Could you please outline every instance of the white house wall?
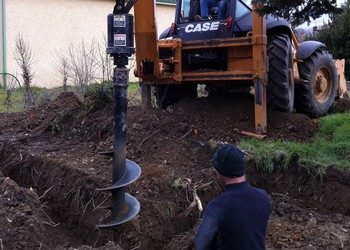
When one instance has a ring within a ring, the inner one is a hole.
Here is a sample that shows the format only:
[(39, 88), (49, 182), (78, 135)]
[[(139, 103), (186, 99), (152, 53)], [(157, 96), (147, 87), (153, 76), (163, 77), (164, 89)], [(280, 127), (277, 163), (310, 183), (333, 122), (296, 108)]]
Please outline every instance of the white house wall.
[[(35, 77), (33, 81), (36, 86), (49, 87), (56, 86), (60, 84), (53, 66), (53, 60), (52, 55), (55, 51), (66, 50), (72, 44), (78, 45), (84, 40), (87, 44), (94, 39), (101, 42), (103, 41), (103, 34), (106, 34), (106, 17), (113, 9), (115, 1), (99, 0), (7, 0), (7, 36), (8, 58), (8, 72), (12, 73), (19, 76), (20, 72), (14, 59), (14, 51), (15, 41), (20, 33), (26, 42), (30, 44), (35, 55), (35, 62), (34, 67)], [(175, 9), (173, 6), (161, 5), (157, 5), (157, 13), (158, 33), (170, 26), (174, 19)], [(137, 80), (134, 77), (130, 80)]]
[[(0, 73), (4, 73), (5, 69), (4, 71), (3, 58), (4, 54), (2, 53), (4, 52), (3, 49), (3, 35), (1, 31), (0, 33)], [(2, 14), (3, 16), (2, 4), (0, 4), (0, 26), (2, 30), (3, 25)], [(3, 78), (4, 77), (0, 77), (0, 84), (2, 84)]]

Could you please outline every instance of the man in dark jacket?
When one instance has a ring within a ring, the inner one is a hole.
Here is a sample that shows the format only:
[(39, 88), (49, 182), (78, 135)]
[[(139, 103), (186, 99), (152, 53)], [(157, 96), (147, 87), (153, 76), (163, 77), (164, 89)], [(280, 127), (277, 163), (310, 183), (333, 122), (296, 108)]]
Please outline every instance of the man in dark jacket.
[(195, 246), (197, 250), (211, 249), (250, 250), (261, 249), (265, 249), (265, 240), (268, 221), (271, 210), (269, 198), (265, 190), (252, 187), (246, 180), (245, 173), (245, 167), (244, 152), (234, 145), (229, 144), (225, 144), (218, 149), (213, 158), (213, 162), (218, 178), (225, 186), (224, 192), (218, 197), (209, 203), (204, 213), (203, 218), (195, 239)]

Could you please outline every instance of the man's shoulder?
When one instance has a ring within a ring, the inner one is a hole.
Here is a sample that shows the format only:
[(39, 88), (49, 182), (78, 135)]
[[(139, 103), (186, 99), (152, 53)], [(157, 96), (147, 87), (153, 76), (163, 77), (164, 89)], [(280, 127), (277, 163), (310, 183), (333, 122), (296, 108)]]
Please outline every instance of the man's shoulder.
[(222, 193), (214, 199), (210, 201), (207, 207), (211, 209), (212, 210), (220, 209), (227, 199), (231, 199), (235, 196), (236, 196), (234, 192), (224, 192)]
[(257, 188), (257, 187), (250, 186), (249, 188), (249, 192), (255, 196), (260, 197), (265, 199), (269, 199), (269, 195), (268, 195), (267, 191), (261, 188)]
[(221, 194), (209, 202), (206, 208), (206, 210), (210, 211), (211, 212), (215, 212), (215, 213), (220, 211), (221, 208), (222, 210), (222, 206), (224, 202), (225, 198), (225, 193), (221, 193)]
[(267, 191), (261, 188), (259, 188), (252, 186), (251, 185), (249, 182), (245, 182), (245, 185), (240, 188), (234, 189), (230, 188), (226, 189), (226, 191), (222, 194), (225, 195), (239, 195), (243, 193), (257, 193), (263, 195), (268, 196), (268, 195)]
[(250, 188), (256, 192), (260, 193), (264, 195), (268, 196), (268, 195), (267, 191), (261, 188), (257, 188), (257, 187), (250, 186)]
[(220, 203), (220, 201), (222, 198), (222, 194), (221, 194), (215, 198), (208, 203), (207, 208), (213, 209), (217, 207)]
[(262, 199), (269, 200), (269, 196), (266, 190), (252, 186), (248, 183), (248, 185), (247, 185), (243, 188), (235, 190), (230, 190), (227, 192), (225, 192), (223, 193), (221, 198), (224, 199), (225, 199), (225, 197), (232, 199), (235, 197), (237, 197), (237, 199), (241, 199), (243, 197), (241, 196), (248, 197), (255, 197), (259, 199)]
[(249, 185), (242, 189), (231, 191), (221, 193), (221, 194), (211, 201), (209, 203), (207, 207), (211, 209), (220, 208), (220, 207), (227, 199), (231, 200), (235, 198), (240, 199), (242, 195), (246, 195), (248, 196), (253, 195), (258, 196), (262, 198), (269, 199), (269, 196), (266, 190), (260, 188), (254, 187)]

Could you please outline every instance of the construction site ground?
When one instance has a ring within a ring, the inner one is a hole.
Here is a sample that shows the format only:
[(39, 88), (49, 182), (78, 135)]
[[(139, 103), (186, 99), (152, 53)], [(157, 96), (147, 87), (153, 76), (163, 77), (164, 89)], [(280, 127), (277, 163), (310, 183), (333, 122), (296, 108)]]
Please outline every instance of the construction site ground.
[[(197, 193), (205, 208), (206, 204), (220, 193), (222, 187), (216, 182), (210, 159), (218, 142), (238, 143), (246, 137), (241, 131), (253, 131), (253, 99), (248, 96), (237, 96), (217, 99), (213, 98), (187, 99), (166, 110), (144, 110), (139, 106), (129, 107), (128, 115), (127, 157), (141, 165), (142, 171), (141, 178), (126, 189), (141, 202), (141, 211), (138, 217), (114, 231), (97, 230), (96, 225), (109, 214), (103, 206), (107, 205), (109, 194), (95, 190), (110, 185), (112, 165), (110, 160), (98, 154), (111, 148), (112, 142), (112, 104), (90, 100), (89, 105), (79, 99), (72, 93), (64, 93), (54, 100), (25, 112), (0, 115), (0, 249), (66, 249), (70, 248), (89, 249), (193, 249), (193, 239), (201, 216), (197, 206), (192, 206), (194, 186), (198, 189)], [(250, 160), (247, 167), (248, 179), (252, 185), (266, 189), (270, 195), (273, 209), (268, 227), (267, 248), (301, 249), (350, 249), (350, 171), (333, 168), (329, 168), (323, 177), (312, 176), (305, 167), (293, 161), (289, 167), (270, 172), (263, 171)], [(300, 114), (285, 114), (269, 110), (267, 138), (303, 142), (312, 141), (318, 129), (317, 121)]]

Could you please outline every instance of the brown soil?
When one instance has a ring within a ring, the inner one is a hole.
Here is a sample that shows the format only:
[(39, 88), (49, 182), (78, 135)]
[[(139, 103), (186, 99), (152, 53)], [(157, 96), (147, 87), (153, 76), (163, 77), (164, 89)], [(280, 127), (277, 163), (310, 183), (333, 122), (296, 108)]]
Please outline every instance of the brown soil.
[[(127, 157), (139, 164), (143, 171), (140, 179), (128, 188), (128, 192), (134, 195), (141, 203), (141, 213), (136, 219), (119, 229), (114, 235), (109, 231), (100, 231), (94, 228), (109, 211), (99, 208), (109, 195), (96, 191), (96, 188), (110, 185), (111, 175), (111, 161), (97, 154), (110, 148), (111, 144), (112, 110), (111, 105), (85, 106), (73, 93), (64, 93), (52, 102), (23, 113), (0, 115), (0, 169), (9, 179), (2, 178), (0, 182), (0, 199), (5, 196), (5, 191), (11, 188), (13, 197), (25, 197), (16, 205), (2, 206), (0, 210), (0, 238), (5, 248), (25, 248), (19, 242), (27, 242), (30, 249), (41, 245), (45, 248), (59, 247), (66, 248), (87, 245), (79, 249), (106, 246), (102, 249), (117, 249), (116, 245), (107, 242), (113, 239), (124, 249), (191, 249), (196, 225), (200, 215), (195, 207), (186, 217), (183, 213), (192, 200), (191, 192), (177, 184), (189, 177), (193, 183), (207, 183), (215, 179), (210, 163), (212, 152), (219, 141), (236, 143), (244, 137), (239, 131), (253, 131), (253, 110), (252, 99), (248, 96), (234, 96), (218, 99), (203, 98), (196, 100), (186, 99), (171, 109), (145, 111), (138, 107), (130, 107), (128, 114), (129, 124), (127, 150)], [(294, 164), (289, 169), (272, 173), (261, 173), (253, 164), (249, 166), (249, 179), (252, 184), (267, 189), (273, 200), (273, 213), (271, 217), (267, 245), (272, 248), (314, 247), (328, 249), (349, 248), (350, 212), (350, 182), (349, 173), (331, 168), (323, 179), (311, 178), (306, 169)], [(317, 122), (299, 114), (288, 115), (269, 110), (268, 138), (306, 142), (312, 140), (317, 129)], [(26, 227), (13, 238), (5, 229), (10, 226), (14, 231), (22, 228), (15, 223), (5, 225), (7, 218), (16, 218), (16, 214), (27, 213), (22, 207), (31, 207), (32, 213), (22, 220), (33, 222), (33, 231)], [(220, 193), (220, 186), (216, 182), (198, 193), (204, 205)]]
[[(3, 246), (14, 248), (23, 248), (26, 246), (30, 248), (39, 248), (41, 245), (47, 243), (43, 240), (47, 239), (46, 233), (48, 232), (45, 228), (45, 223), (51, 223), (44, 216), (43, 212), (40, 209), (40, 202), (37, 195), (34, 190), (22, 188), (9, 178), (1, 177), (0, 180), (0, 194), (1, 192), (0, 200), (1, 204), (0, 217), (0, 233)], [(26, 232), (32, 231), (31, 235)]]
[(348, 97), (347, 99), (343, 98), (337, 100), (334, 104), (331, 110), (332, 113), (339, 113), (350, 112), (350, 98)]

